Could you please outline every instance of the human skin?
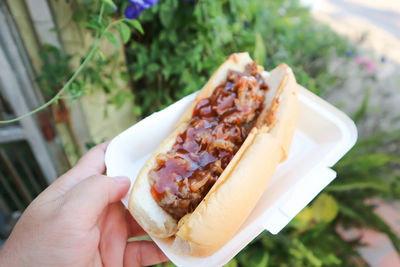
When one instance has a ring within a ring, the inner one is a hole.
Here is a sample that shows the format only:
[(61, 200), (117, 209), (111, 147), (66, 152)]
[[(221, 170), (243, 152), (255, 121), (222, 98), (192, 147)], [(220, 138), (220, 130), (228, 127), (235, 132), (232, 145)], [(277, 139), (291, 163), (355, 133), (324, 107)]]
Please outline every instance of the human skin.
[(120, 201), (129, 189), (130, 181), (127, 177), (110, 178), (103, 175), (105, 171), (104, 158), (107, 142), (93, 148), (85, 155), (81, 159), (76, 166), (60, 177), (37, 197), (27, 208), (15, 226), (9, 238), (0, 251), (0, 266), (42, 266), (142, 266), (156, 264), (167, 260), (167, 258), (153, 242), (145, 241), (127, 242), (129, 237), (140, 236), (146, 234), (126, 210)]

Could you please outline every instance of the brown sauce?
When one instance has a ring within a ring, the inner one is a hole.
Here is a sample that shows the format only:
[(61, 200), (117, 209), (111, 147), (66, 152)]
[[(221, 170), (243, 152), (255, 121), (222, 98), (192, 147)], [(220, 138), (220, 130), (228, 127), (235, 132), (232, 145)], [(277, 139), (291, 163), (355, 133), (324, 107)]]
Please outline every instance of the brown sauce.
[(150, 171), (151, 194), (161, 207), (172, 216), (177, 219), (194, 210), (207, 193), (229, 163), (246, 138), (263, 106), (265, 93), (268, 88), (257, 70), (257, 61), (252, 64), (247, 65), (243, 73), (233, 71), (229, 72), (226, 82), (216, 87), (212, 95), (199, 101), (195, 107), (187, 129), (177, 137), (175, 143), (169, 152), (159, 154), (156, 158), (156, 167)]

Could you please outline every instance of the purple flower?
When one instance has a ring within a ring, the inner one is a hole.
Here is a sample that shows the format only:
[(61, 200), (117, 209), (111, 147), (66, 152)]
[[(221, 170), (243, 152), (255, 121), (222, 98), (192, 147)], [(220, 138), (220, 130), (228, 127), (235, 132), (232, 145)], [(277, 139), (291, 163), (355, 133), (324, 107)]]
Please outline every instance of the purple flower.
[(145, 1), (143, 0), (127, 0), (132, 4), (130, 5), (134, 5), (138, 7), (142, 7), (142, 8), (146, 9), (152, 6), (150, 5)]
[(130, 19), (134, 19), (138, 18), (139, 15), (143, 12), (144, 8), (141, 7), (136, 5), (129, 5), (125, 10), (125, 14), (126, 18)]
[(158, 3), (158, 0), (144, 0), (144, 2), (145, 2), (151, 6), (152, 6)]
[(130, 4), (129, 4), (125, 10), (125, 14), (126, 18), (131, 19), (136, 19), (144, 10), (149, 8), (154, 5), (159, 1), (157, 0), (128, 0)]

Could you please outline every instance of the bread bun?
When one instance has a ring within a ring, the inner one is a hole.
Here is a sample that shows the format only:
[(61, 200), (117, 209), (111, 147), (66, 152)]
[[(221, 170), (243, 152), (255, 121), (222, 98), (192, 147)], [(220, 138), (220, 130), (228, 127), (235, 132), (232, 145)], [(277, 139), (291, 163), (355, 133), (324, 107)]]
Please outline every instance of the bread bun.
[(166, 140), (162, 143), (145, 164), (141, 170), (133, 187), (128, 204), (129, 210), (136, 220), (150, 236), (161, 238), (170, 238), (174, 249), (180, 253), (196, 256), (207, 256), (214, 253), (233, 237), (255, 206), (273, 175), (278, 164), (287, 158), (295, 127), (298, 109), (297, 85), (291, 69), (285, 64), (280, 65), (268, 74), (264, 72), (262, 67), (258, 66), (258, 71), (262, 76), (269, 88), (266, 92), (264, 107), (258, 116), (255, 126), (251, 129), (245, 140), (217, 180), (192, 213), (183, 216), (179, 221), (161, 208), (150, 193), (151, 187), (149, 179), (149, 172), (155, 167), (157, 154), (168, 152), (173, 146), (178, 135), (186, 129), (191, 119), (196, 104), (202, 99), (209, 97), (217, 86), (225, 82), (230, 70), (243, 72), (246, 66), (254, 62), (247, 53), (238, 53), (230, 56), (217, 70), (198, 94), (195, 100), (183, 115), (176, 128)]

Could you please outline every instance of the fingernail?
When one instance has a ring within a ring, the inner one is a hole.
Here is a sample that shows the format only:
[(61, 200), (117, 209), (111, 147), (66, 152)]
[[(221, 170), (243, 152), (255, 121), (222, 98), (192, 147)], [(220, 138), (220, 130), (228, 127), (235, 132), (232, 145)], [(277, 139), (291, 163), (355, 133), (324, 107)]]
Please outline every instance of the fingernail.
[(125, 184), (130, 183), (130, 179), (128, 177), (122, 176), (116, 176), (118, 177), (114, 177), (114, 180), (119, 184)]

